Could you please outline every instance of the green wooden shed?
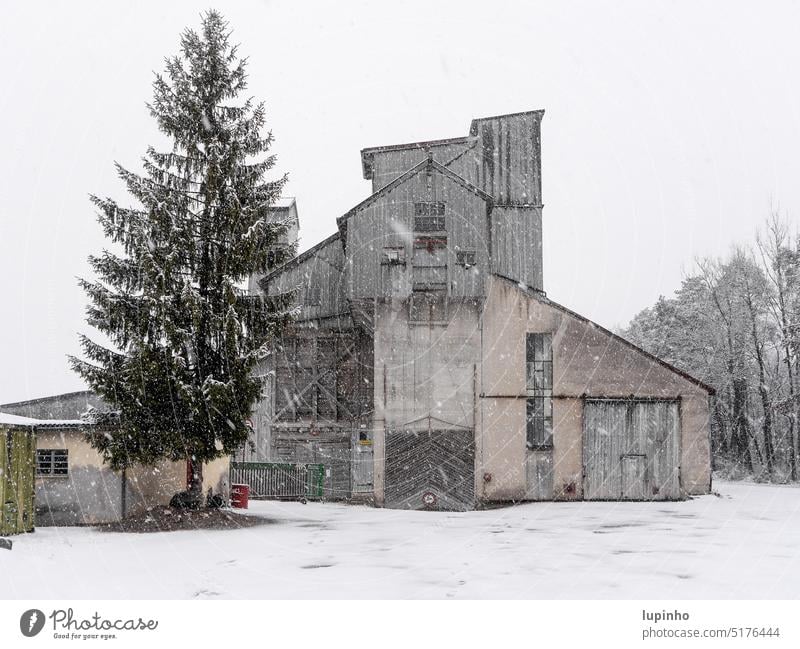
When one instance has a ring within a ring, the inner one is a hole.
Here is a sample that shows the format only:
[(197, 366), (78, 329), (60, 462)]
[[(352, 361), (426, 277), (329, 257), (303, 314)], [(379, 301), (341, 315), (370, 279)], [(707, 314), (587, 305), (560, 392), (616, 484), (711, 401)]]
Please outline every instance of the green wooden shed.
[(2, 450), (0, 457), (0, 535), (8, 535), (33, 531), (35, 522), (35, 472), (36, 450), (35, 430), (33, 426), (16, 421), (12, 416), (0, 415), (0, 443)]

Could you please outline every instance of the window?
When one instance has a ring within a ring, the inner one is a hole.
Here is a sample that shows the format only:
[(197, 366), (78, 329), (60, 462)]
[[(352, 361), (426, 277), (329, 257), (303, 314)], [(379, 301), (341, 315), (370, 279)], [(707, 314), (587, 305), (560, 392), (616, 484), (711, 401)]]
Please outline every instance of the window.
[(444, 202), (418, 202), (414, 204), (415, 209), (414, 228), (415, 232), (440, 232), (446, 230), (445, 213), (445, 206)]
[(456, 252), (457, 264), (463, 265), (466, 269), (472, 267), (476, 265), (476, 252), (473, 250), (460, 250)]
[(37, 449), (36, 464), (36, 476), (68, 476), (68, 449)]
[(414, 222), (414, 228), (416, 232), (438, 232), (446, 230), (445, 223), (445, 217), (431, 216), (426, 216), (424, 217), (415, 217)]
[(415, 216), (444, 216), (445, 212), (445, 202), (415, 202)]
[(391, 265), (404, 265), (406, 261), (405, 247), (384, 247), (381, 263)]
[(448, 274), (447, 269), (447, 239), (439, 237), (420, 237), (415, 240), (414, 247), (412, 289), (422, 291), (446, 291)]
[(527, 335), (526, 344), (526, 368), (527, 402), (526, 412), (527, 444), (529, 448), (552, 448), (552, 389), (553, 381), (552, 365), (552, 334), (542, 334), (534, 333)]

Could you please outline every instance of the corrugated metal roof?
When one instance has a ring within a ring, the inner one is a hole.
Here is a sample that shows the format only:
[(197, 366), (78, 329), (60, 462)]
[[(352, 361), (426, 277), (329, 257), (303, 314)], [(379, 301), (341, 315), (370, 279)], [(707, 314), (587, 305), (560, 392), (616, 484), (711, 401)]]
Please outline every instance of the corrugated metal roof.
[(23, 427), (42, 427), (53, 428), (57, 427), (66, 428), (79, 427), (88, 426), (87, 422), (80, 420), (45, 420), (37, 419), (0, 412), (0, 425), (16, 426)]

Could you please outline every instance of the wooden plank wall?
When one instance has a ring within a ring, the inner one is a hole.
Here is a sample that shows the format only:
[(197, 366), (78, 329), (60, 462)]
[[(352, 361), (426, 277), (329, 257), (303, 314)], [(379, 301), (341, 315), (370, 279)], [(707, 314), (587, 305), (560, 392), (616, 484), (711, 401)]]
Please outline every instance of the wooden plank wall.
[(587, 399), (584, 408), (584, 500), (613, 500), (623, 498), (623, 464), (626, 457), (644, 456), (645, 468), (644, 474), (645, 482), (641, 490), (646, 500), (680, 499), (679, 473), (679, 444), (680, 428), (677, 402), (669, 401), (592, 400)]
[(275, 421), (318, 421), (345, 422), (352, 425), (361, 420), (371, 408), (372, 394), (371, 340), (358, 330), (339, 331), (308, 329), (296, 329), (283, 336), (276, 349), (275, 394)]
[(541, 111), (473, 120), (470, 135), (479, 137), (480, 161), (477, 165), (477, 180), (473, 183), (494, 197), (497, 205), (542, 205), (541, 184), (541, 152), (540, 133)]
[[(396, 430), (386, 432), (386, 458), (385, 503), (388, 507), (411, 509), (432, 509), (462, 511), (474, 508), (474, 430), (446, 430), (416, 431)], [(426, 506), (423, 500), (423, 494), (431, 492), (436, 498), (435, 502)]]
[(267, 294), (274, 295), (297, 290), (297, 303), (300, 307), (297, 320), (315, 320), (347, 315), (349, 311), (342, 278), (342, 272), (344, 264), (344, 252), (339, 235), (334, 235), (307, 256), (303, 256), (269, 277), (267, 281)]
[(492, 272), (539, 290), (543, 290), (542, 253), (542, 222), (541, 207), (498, 207), (493, 208), (492, 219)]
[[(491, 271), (536, 289), (543, 290), (542, 263), (541, 123), (541, 111), (473, 120), (470, 136), (462, 141), (440, 144), (422, 143), (405, 148), (371, 152), (373, 169), (372, 188), (376, 191), (423, 160), (430, 153), (435, 160), (493, 197), (491, 244), (492, 266)], [(397, 270), (385, 270), (380, 295), (395, 297), (406, 289)], [(459, 295), (469, 295), (481, 287), (470, 285)]]
[[(387, 297), (403, 299), (410, 297), (411, 283), (406, 275), (411, 273), (414, 251), (413, 241), (414, 203), (421, 201), (445, 201), (448, 254), (448, 284), (451, 295), (462, 297), (480, 296), (483, 291), (483, 277), (488, 271), (488, 225), (486, 201), (435, 170), (429, 175), (423, 171), (361, 209), (349, 217), (345, 272), (348, 297), (352, 299)], [(401, 247), (405, 249), (406, 266), (398, 266), (385, 273), (394, 273), (388, 282), (380, 269), (384, 247)], [(457, 250), (476, 250), (476, 267), (467, 272), (456, 264)]]
[[(459, 159), (476, 148), (477, 138), (466, 138), (460, 142), (418, 146), (410, 146), (406, 148), (373, 152), (372, 191), (374, 193), (407, 171), (427, 158), (429, 152), (435, 161), (445, 166), (449, 166), (454, 159)], [(452, 169), (466, 180), (470, 179), (458, 171), (464, 166), (460, 164), (456, 167)], [(474, 169), (474, 164), (468, 166)]]

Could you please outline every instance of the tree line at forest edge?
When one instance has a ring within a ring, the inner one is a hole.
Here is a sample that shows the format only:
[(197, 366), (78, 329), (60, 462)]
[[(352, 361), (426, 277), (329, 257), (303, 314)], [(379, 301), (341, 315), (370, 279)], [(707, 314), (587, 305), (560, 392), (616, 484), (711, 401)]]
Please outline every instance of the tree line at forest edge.
[(753, 246), (735, 246), (725, 259), (701, 259), (671, 298), (660, 297), (654, 305), (638, 313), (621, 334), (633, 343), (702, 380), (716, 389), (711, 412), (712, 455), (715, 469), (728, 477), (739, 478), (750, 475), (758, 479), (781, 482), (798, 480), (798, 441), (800, 431), (800, 238), (778, 213), (773, 213), (757, 234)]
[(263, 134), (265, 119), (264, 103), (236, 99), (247, 87), (247, 60), (239, 57), (226, 23), (218, 12), (204, 13), (199, 33), (187, 28), (181, 35), (179, 55), (165, 59), (166, 72), (155, 76), (152, 101), (147, 106), (160, 131), (171, 140), (172, 149), (162, 153), (149, 146), (142, 161), (142, 176), (116, 165), (118, 175), (139, 207), (126, 208), (109, 198), (91, 197), (104, 232), (115, 248), (88, 258), (98, 281), (79, 280), (89, 299), (86, 321), (110, 340), (109, 348), (81, 335), (84, 359), (70, 357), (72, 367), (110, 407), (110, 413), (92, 413), (99, 433), (89, 433), (90, 441), (113, 469), (123, 470), (137, 463), (152, 465), (163, 459), (192, 462), (191, 488), (176, 503), (196, 508), (203, 501), (202, 464), (238, 450), (248, 439), (247, 421), (262, 387), (252, 370), (269, 350), (270, 342), (290, 318), (290, 296), (269, 300), (248, 295), (242, 286), (250, 274), (267, 272), (294, 254), (291, 248), (279, 245), (286, 225), (269, 218), (269, 209), (279, 197), (287, 177), (266, 178), (275, 165), (271, 132)]

